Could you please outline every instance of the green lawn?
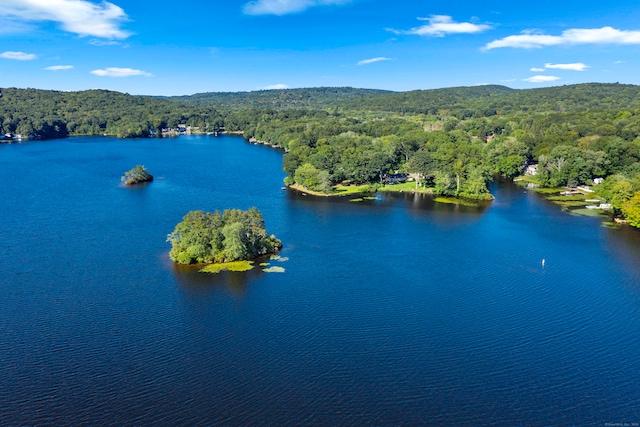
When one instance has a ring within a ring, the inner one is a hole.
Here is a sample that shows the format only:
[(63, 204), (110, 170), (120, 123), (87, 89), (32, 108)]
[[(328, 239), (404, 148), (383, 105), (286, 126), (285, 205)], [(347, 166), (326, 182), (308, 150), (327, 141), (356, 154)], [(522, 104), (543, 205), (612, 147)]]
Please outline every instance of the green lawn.
[(517, 177), (513, 179), (514, 182), (529, 183), (537, 184), (540, 185), (540, 181), (538, 176), (524, 175)]
[(409, 181), (404, 183), (398, 184), (390, 184), (384, 185), (378, 189), (379, 191), (386, 192), (417, 192), (426, 194), (431, 192), (431, 189), (419, 186), (416, 190), (416, 183), (413, 181)]
[(581, 194), (576, 194), (572, 195), (558, 195), (550, 196), (546, 197), (547, 200), (554, 201), (577, 201), (586, 202), (588, 196)]
[(320, 192), (308, 189), (298, 184), (294, 184), (289, 187), (303, 193), (310, 194), (315, 196), (326, 197), (345, 196), (354, 195), (372, 192), (372, 187), (366, 184), (364, 185), (353, 185), (345, 186), (340, 184), (333, 186), (331, 192), (327, 193)]
[(339, 184), (332, 187), (332, 193), (329, 194), (332, 195), (342, 196), (359, 194), (368, 193), (372, 192), (373, 187), (367, 184), (363, 185), (350, 185), (346, 186)]
[(606, 214), (603, 210), (599, 209), (594, 209), (581, 208), (577, 209), (574, 209), (568, 210), (568, 212), (575, 215), (590, 216), (595, 217), (606, 216)]

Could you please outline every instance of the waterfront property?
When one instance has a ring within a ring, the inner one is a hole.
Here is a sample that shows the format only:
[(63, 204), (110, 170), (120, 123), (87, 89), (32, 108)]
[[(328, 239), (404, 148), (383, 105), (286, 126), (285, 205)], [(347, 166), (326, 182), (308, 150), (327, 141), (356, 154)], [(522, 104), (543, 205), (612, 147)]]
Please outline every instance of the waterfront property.
[(409, 174), (403, 173), (387, 173), (382, 175), (382, 180), (383, 184), (388, 184), (386, 185), (394, 184), (398, 184), (406, 182), (409, 178)]

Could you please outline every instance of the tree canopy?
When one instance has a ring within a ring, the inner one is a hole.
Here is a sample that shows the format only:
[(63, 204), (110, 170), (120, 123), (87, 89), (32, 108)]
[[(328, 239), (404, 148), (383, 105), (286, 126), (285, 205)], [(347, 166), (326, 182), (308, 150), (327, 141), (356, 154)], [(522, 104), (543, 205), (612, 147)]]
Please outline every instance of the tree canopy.
[(189, 212), (183, 217), (183, 221), (177, 224), (173, 232), (167, 236), (167, 240), (172, 246), (169, 257), (174, 261), (181, 264), (206, 263), (217, 263), (244, 260), (250, 260), (266, 254), (274, 253), (282, 247), (282, 243), (275, 236), (266, 234), (262, 213), (257, 208), (253, 207), (246, 211), (234, 209), (211, 213), (200, 210)]
[(153, 180), (153, 176), (149, 173), (145, 167), (141, 165), (137, 165), (137, 166), (130, 170), (126, 172), (120, 179), (127, 185), (132, 185), (144, 182), (148, 182)]

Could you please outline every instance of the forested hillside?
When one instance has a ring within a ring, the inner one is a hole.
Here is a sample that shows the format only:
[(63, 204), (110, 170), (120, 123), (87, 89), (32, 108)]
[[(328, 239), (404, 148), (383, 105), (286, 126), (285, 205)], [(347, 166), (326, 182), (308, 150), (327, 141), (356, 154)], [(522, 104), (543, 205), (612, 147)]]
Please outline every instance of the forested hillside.
[(454, 116), (460, 119), (472, 117), (481, 117), (520, 112), (548, 112), (581, 111), (599, 109), (640, 108), (640, 86), (629, 85), (592, 83), (586, 84), (522, 90), (515, 90), (503, 86), (489, 85), (428, 90), (421, 90), (364, 97), (353, 100), (345, 106), (349, 109), (380, 111), (414, 114), (437, 114)]
[(261, 109), (265, 108), (274, 109), (313, 109), (345, 106), (349, 101), (364, 98), (371, 96), (394, 93), (389, 91), (369, 89), (360, 89), (348, 87), (321, 87), (317, 88), (284, 89), (276, 90), (266, 90), (247, 92), (218, 92), (200, 93), (189, 96), (170, 97), (166, 99), (201, 106), (212, 106), (219, 109)]
[(250, 92), (221, 92), (203, 93), (179, 97), (170, 97), (166, 99), (191, 105), (206, 106), (229, 110), (246, 109), (324, 109), (337, 108), (344, 111), (366, 111), (405, 114), (415, 114), (450, 115), (461, 119), (475, 117), (482, 117), (519, 112), (548, 112), (581, 111), (596, 109), (640, 108), (640, 86), (629, 85), (592, 83), (575, 85), (523, 90), (517, 90), (498, 85), (490, 85), (396, 92), (366, 89), (344, 88), (322, 88), (267, 90)]
[(132, 137), (147, 136), (150, 130), (176, 126), (182, 123), (188, 123), (198, 126), (213, 128), (222, 126), (222, 117), (215, 109), (195, 107), (147, 96), (133, 96), (117, 92), (102, 90), (92, 90), (77, 92), (67, 92), (8, 88), (2, 90), (0, 101), (0, 125), (3, 133), (21, 134), (26, 137), (35, 137), (46, 139), (65, 137), (71, 135), (99, 135), (106, 134), (121, 137)]

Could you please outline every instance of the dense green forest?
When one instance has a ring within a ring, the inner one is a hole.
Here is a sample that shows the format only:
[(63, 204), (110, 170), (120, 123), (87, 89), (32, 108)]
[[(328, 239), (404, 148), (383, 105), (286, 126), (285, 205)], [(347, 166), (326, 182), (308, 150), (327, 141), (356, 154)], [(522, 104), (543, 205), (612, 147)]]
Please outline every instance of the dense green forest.
[(231, 110), (244, 109), (337, 109), (344, 111), (368, 111), (404, 114), (426, 114), (452, 116), (462, 119), (473, 117), (483, 117), (518, 112), (543, 112), (582, 111), (596, 109), (640, 108), (640, 86), (630, 85), (593, 83), (525, 90), (517, 90), (498, 85), (486, 85), (400, 92), (347, 88), (313, 88), (257, 91), (253, 92), (221, 92), (203, 93), (186, 96), (165, 98), (196, 106), (205, 106)]
[(523, 90), (515, 90), (503, 86), (489, 85), (414, 91), (371, 96), (351, 100), (344, 108), (377, 111), (388, 111), (403, 114), (426, 114), (449, 115), (462, 119), (473, 117), (482, 117), (520, 112), (548, 112), (581, 111), (597, 109), (640, 108), (640, 86), (613, 84), (581, 84), (575, 85)]
[(192, 211), (186, 214), (167, 239), (173, 245), (169, 255), (173, 261), (183, 264), (204, 263), (214, 262), (218, 263), (253, 259), (263, 255), (275, 253), (283, 245), (275, 236), (267, 234), (262, 213), (254, 207), (246, 211), (235, 209), (225, 210), (221, 213), (217, 211), (213, 213), (198, 211)]
[(167, 98), (135, 96), (107, 91), (61, 92), (26, 89), (2, 89), (0, 120), (2, 131), (47, 139), (72, 135), (110, 135), (125, 137), (160, 135), (159, 130), (185, 124), (204, 132), (224, 128), (228, 131), (244, 131), (244, 136), (273, 144), (286, 150), (283, 163), (288, 183), (297, 182), (313, 190), (327, 192), (337, 183), (380, 184), (386, 173), (401, 172), (417, 177), (420, 185), (436, 194), (482, 199), (491, 197), (487, 186), (495, 174), (514, 177), (522, 174), (526, 165), (537, 163), (539, 174), (530, 179), (541, 185), (553, 187), (589, 184), (596, 178), (606, 178), (605, 182), (593, 188), (612, 204), (615, 213), (633, 220), (640, 196), (640, 86), (596, 83), (525, 90), (516, 90), (501, 86), (479, 86), (405, 92), (401, 93), (344, 88), (293, 89), (237, 93), (200, 94), (189, 97)]
[(278, 90), (264, 90), (249, 92), (218, 92), (200, 93), (188, 96), (169, 97), (168, 99), (193, 105), (214, 107), (220, 109), (262, 109), (266, 108), (279, 109), (295, 109), (308, 108), (319, 109), (344, 106), (350, 101), (377, 95), (394, 93), (389, 91), (366, 89), (360, 89), (348, 87), (321, 87), (319, 88), (309, 88)]
[(124, 174), (121, 178), (121, 181), (125, 183), (125, 185), (133, 185), (153, 181), (153, 177), (143, 165), (137, 165), (137, 166), (126, 172)]
[(3, 133), (19, 134), (26, 137), (47, 139), (78, 135), (109, 135), (121, 137), (135, 137), (148, 136), (150, 131), (188, 123), (206, 130), (215, 130), (223, 125), (222, 115), (212, 108), (199, 108), (148, 96), (133, 96), (117, 92), (102, 90), (92, 90), (77, 92), (66, 92), (8, 88), (2, 90), (0, 101), (0, 124)]

